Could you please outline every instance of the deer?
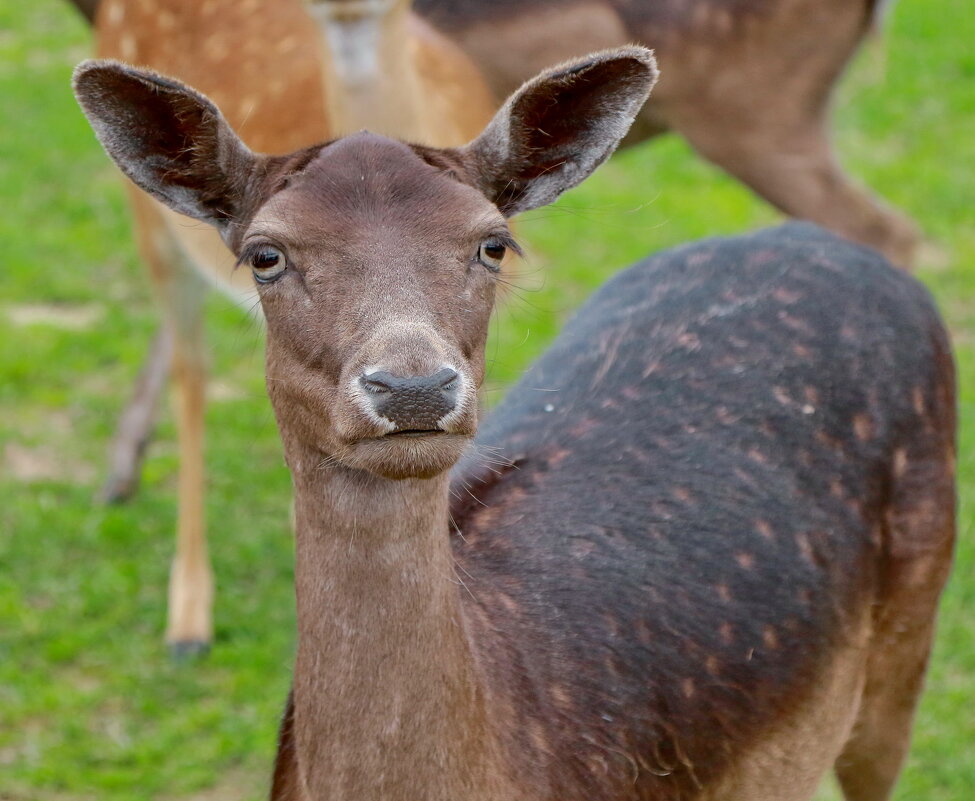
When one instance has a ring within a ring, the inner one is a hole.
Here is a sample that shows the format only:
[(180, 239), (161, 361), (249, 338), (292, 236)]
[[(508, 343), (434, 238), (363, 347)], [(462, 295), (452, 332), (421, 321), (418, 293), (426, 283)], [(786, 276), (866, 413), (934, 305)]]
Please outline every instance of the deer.
[(665, 75), (631, 131), (630, 140), (641, 140), (671, 130), (681, 135), (697, 153), (736, 179), (786, 215), (818, 223), (851, 240), (877, 248), (896, 264), (911, 267), (920, 237), (915, 223), (853, 182), (838, 164), (830, 138), (830, 102), (835, 84), (867, 35), (879, 29), (888, 3), (878, 0), (683, 0), (677, 2), (598, 0), (585, 1), (473, 0), (415, 0), (416, 11), (464, 48), (499, 97), (504, 97), (545, 66), (592, 50), (637, 42), (653, 48)]
[(633, 45), (594, 53), (544, 71), (515, 91), (478, 136), (462, 147), (434, 148), (362, 131), (285, 155), (259, 155), (244, 145), (212, 101), (179, 81), (112, 61), (87, 61), (75, 70), (74, 92), (106, 152), (143, 191), (215, 229), (255, 281), (266, 322), (266, 383), (295, 489), (297, 652), (272, 781), (272, 800), (527, 801), (805, 801), (833, 769), (848, 801), (887, 800), (907, 750), (954, 540), (955, 385), (951, 344), (924, 286), (876, 253), (806, 222), (688, 245), (655, 255), (618, 274), (592, 296), (481, 426), (477, 390), (485, 375), (485, 344), (503, 258), (518, 248), (508, 220), (552, 201), (592, 173), (622, 140), (658, 77), (651, 52)]
[[(74, 4), (94, 25), (98, 56), (148, 66), (199, 86), (219, 102), (246, 143), (257, 150), (285, 153), (362, 127), (434, 146), (461, 145), (475, 136), (492, 117), (497, 102), (472, 63), (458, 48), (411, 13), (405, 0), (358, 3), (345, 0), (138, 0), (75, 0)], [(150, 350), (133, 396), (122, 415), (111, 450), (109, 475), (100, 495), (109, 502), (123, 501), (135, 492), (161, 392), (172, 364), (179, 445), (177, 544), (170, 575), (166, 640), (174, 656), (183, 660), (206, 652), (212, 640), (214, 583), (206, 541), (204, 439), (206, 380), (203, 303), (207, 287), (216, 287), (248, 311), (256, 304), (249, 277), (233, 269), (233, 258), (215, 232), (190, 220), (132, 186), (128, 192), (140, 253), (165, 320)]]

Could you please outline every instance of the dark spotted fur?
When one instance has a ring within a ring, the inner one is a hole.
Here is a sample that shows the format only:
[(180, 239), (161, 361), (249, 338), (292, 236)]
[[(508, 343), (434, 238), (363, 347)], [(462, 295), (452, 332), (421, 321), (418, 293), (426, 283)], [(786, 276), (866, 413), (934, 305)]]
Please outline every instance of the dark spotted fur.
[[(792, 224), (746, 237), (712, 240), (662, 253), (625, 271), (599, 290), (478, 431), (478, 448), (454, 471), (456, 547), (483, 661), (498, 663), (488, 674), (511, 679), (494, 691), (516, 710), (543, 710), (544, 750), (525, 718), (514, 729), (513, 753), (522, 756), (526, 770), (543, 771), (556, 799), (675, 799), (718, 778), (732, 756), (806, 696), (824, 657), (846, 637), (846, 613), (881, 596), (885, 513), (891, 502), (891, 454), (902, 447), (909, 461), (939, 460), (951, 447), (953, 404), (952, 363), (944, 330), (924, 288), (873, 253), (806, 224)], [(483, 455), (511, 464), (486, 470)]]

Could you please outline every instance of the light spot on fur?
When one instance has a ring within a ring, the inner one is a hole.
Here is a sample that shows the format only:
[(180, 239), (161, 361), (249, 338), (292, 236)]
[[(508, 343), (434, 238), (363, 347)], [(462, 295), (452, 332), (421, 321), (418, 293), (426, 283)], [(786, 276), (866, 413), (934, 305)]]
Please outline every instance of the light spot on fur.
[(778, 313), (777, 318), (788, 328), (793, 331), (809, 336), (813, 335), (815, 332), (809, 324), (804, 320), (800, 318), (783, 311)]
[(570, 431), (571, 436), (578, 438), (584, 437), (597, 427), (597, 420), (587, 416), (580, 419)]
[(913, 408), (918, 415), (923, 416), (926, 414), (926, 406), (923, 389), (920, 387), (915, 387), (912, 392)]
[(742, 569), (749, 570), (754, 566), (754, 556), (745, 552), (738, 552), (735, 557), (737, 563)]
[(104, 22), (117, 27), (123, 21), (125, 14), (125, 7), (123, 2), (119, 1), (109, 5), (103, 16)]
[(798, 301), (802, 296), (800, 292), (783, 287), (779, 287), (772, 292), (773, 296), (777, 301), (786, 305), (791, 305)]
[(579, 537), (571, 539), (570, 552), (573, 557), (577, 559), (583, 559), (592, 553), (595, 549), (595, 544), (587, 539)]
[(718, 583), (715, 587), (717, 593), (720, 599), (725, 602), (729, 602), (731, 599), (731, 593), (729, 588), (727, 584), (723, 583)]
[(225, 60), (230, 55), (230, 49), (228, 41), (222, 37), (213, 37), (208, 40), (206, 47), (206, 55), (212, 63), (219, 63)]
[(684, 678), (681, 683), (681, 690), (685, 698), (689, 699), (693, 697), (695, 693), (695, 684), (693, 678)]
[(768, 463), (768, 459), (766, 455), (756, 448), (752, 446), (747, 453), (749, 459), (755, 462), (763, 465)]
[(770, 625), (764, 625), (762, 632), (763, 643), (768, 650), (777, 650), (779, 647), (779, 640), (775, 629)]
[(878, 549), (882, 547), (884, 538), (884, 527), (882, 523), (877, 523), (870, 528), (870, 541), (873, 546)]
[(564, 710), (570, 709), (573, 705), (572, 698), (567, 688), (563, 685), (559, 684), (555, 684), (550, 687), (550, 694), (555, 705)]
[(765, 519), (759, 519), (755, 521), (755, 529), (765, 540), (773, 540), (775, 537), (774, 532), (770, 524)]
[(717, 657), (713, 655), (709, 655), (705, 660), (705, 667), (708, 673), (712, 675), (717, 675), (719, 672), (719, 667), (720, 663)]
[(137, 43), (135, 37), (131, 34), (126, 33), (121, 38), (119, 43), (120, 53), (125, 61), (134, 61), (137, 53)]
[(873, 437), (874, 429), (873, 423), (870, 417), (866, 414), (861, 413), (854, 416), (853, 421), (854, 432), (858, 440), (865, 442), (869, 440)]
[(730, 622), (723, 622), (719, 628), (719, 635), (723, 643), (730, 645), (734, 640), (734, 628)]
[(718, 406), (715, 411), (716, 416), (719, 422), (724, 425), (728, 425), (736, 423), (739, 419), (738, 417), (734, 415), (724, 406)]
[(556, 467), (562, 463), (572, 452), (570, 449), (564, 448), (556, 448), (546, 457), (546, 461), (549, 467)]
[(519, 612), (519, 606), (510, 596), (502, 592), (497, 593), (497, 598), (500, 604), (504, 607), (506, 611), (513, 614)]
[(297, 36), (291, 35), (283, 38), (278, 42), (277, 49), (280, 54), (286, 54), (291, 52), (297, 48), (299, 42)]
[(682, 503), (687, 503), (691, 501), (692, 495), (688, 489), (684, 487), (677, 487), (672, 490), (672, 496), (678, 501)]
[(802, 557), (811, 564), (815, 564), (813, 549), (807, 534), (803, 532), (798, 532), (795, 537), (796, 543)]
[(893, 472), (895, 477), (899, 478), (903, 476), (906, 471), (908, 460), (907, 454), (905, 448), (899, 448), (894, 451), (893, 458)]
[(780, 386), (774, 386), (772, 390), (773, 395), (778, 402), (783, 405), (791, 405), (794, 401), (786, 389)]
[(529, 736), (534, 747), (538, 750), (547, 753), (549, 750), (549, 744), (546, 733), (540, 722), (536, 720), (531, 720), (528, 725), (529, 732)]

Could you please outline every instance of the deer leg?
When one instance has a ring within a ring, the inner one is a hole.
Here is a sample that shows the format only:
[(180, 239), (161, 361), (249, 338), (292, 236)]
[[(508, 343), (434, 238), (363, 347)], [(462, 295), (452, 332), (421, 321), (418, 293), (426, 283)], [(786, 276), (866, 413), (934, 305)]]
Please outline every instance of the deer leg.
[(173, 367), (179, 447), (178, 511), (176, 553), (171, 568), (169, 591), (169, 613), (166, 640), (176, 658), (192, 656), (207, 651), (212, 637), (213, 578), (206, 545), (204, 494), (205, 477), (204, 462), (204, 426), (206, 367), (203, 352), (203, 302), (205, 287), (197, 276), (185, 271), (171, 297), (173, 307), (170, 317), (175, 336)]
[(156, 422), (160, 396), (168, 376), (173, 355), (173, 335), (170, 326), (162, 325), (157, 333), (138, 378), (133, 395), (121, 416), (109, 454), (110, 465), (109, 474), (99, 494), (100, 500), (106, 503), (118, 503), (126, 501), (134, 495), (139, 483), (144, 456)]
[(885, 574), (886, 591), (878, 609), (871, 644), (864, 691), (858, 715), (850, 737), (835, 765), (836, 774), (847, 801), (888, 801), (909, 748), (912, 724), (932, 644), (937, 604), (949, 570), (954, 539), (954, 496), (949, 465), (936, 462), (908, 464), (905, 480), (900, 485), (889, 522), (888, 541), (889, 560)]
[[(206, 375), (203, 316), (206, 285), (187, 261), (155, 204), (149, 197), (134, 189), (130, 193), (140, 251), (149, 269), (155, 291), (163, 311), (165, 333), (161, 334), (161, 348), (171, 343), (171, 361), (174, 384), (174, 407), (178, 430), (179, 450), (178, 503), (176, 549), (170, 574), (166, 639), (174, 656), (181, 658), (205, 652), (212, 638), (213, 579), (206, 546), (204, 496), (204, 414)], [(158, 364), (152, 360), (158, 375)]]
[(918, 230), (913, 222), (852, 181), (839, 166), (828, 139), (824, 114), (786, 124), (779, 121), (766, 124), (739, 109), (720, 109), (708, 115), (697, 112), (675, 126), (703, 156), (746, 184), (757, 194), (788, 215), (817, 223), (849, 239), (878, 249), (894, 263), (907, 268), (911, 267), (918, 240)]

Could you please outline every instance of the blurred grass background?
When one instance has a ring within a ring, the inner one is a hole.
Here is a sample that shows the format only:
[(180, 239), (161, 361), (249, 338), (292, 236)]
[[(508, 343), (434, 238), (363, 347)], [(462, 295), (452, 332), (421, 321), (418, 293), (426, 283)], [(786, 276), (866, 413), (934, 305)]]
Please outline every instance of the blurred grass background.
[[(214, 379), (208, 411), (209, 528), (218, 586), (215, 648), (206, 662), (181, 666), (170, 663), (162, 644), (168, 566), (175, 522), (175, 430), (167, 413), (149, 453), (142, 491), (130, 506), (107, 508), (93, 504), (108, 440), (158, 319), (132, 241), (121, 183), (70, 97), (69, 72), (89, 51), (89, 32), (67, 5), (57, 0), (0, 0), (0, 442), (0, 800), (259, 799), (266, 794), (277, 721), (289, 680), (294, 635), (288, 478), (262, 381), (261, 327), (216, 296), (208, 319)], [(837, 104), (837, 143), (850, 171), (918, 220), (927, 234), (919, 275), (933, 289), (953, 330), (961, 373), (960, 540), (958, 563), (943, 605), (938, 641), (909, 762), (895, 798), (952, 801), (975, 797), (975, 635), (967, 617), (975, 606), (975, 555), (971, 535), (975, 482), (975, 217), (975, 17), (967, 0), (901, 0), (893, 8), (883, 40), (867, 47), (842, 85)], [(495, 397), (547, 343), (577, 304), (608, 275), (649, 252), (703, 236), (741, 231), (776, 221), (774, 212), (670, 138), (617, 155), (595, 178), (552, 208), (527, 215), (519, 230), (532, 255), (513, 267), (513, 284), (497, 313), (490, 356), (490, 397)]]

